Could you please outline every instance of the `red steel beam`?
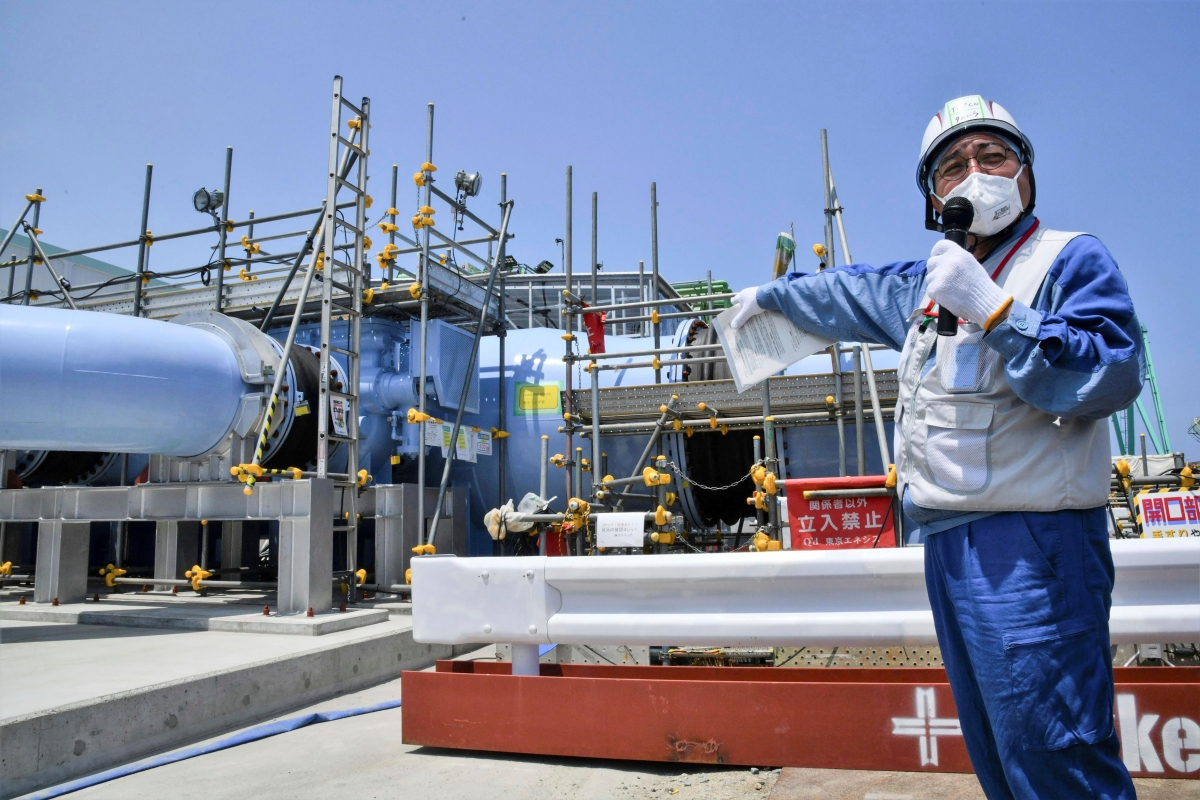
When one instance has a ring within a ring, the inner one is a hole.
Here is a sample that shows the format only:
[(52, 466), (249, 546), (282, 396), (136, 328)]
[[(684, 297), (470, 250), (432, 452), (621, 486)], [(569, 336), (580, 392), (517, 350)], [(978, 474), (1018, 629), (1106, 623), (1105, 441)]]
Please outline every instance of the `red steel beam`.
[[(655, 667), (543, 664), (540, 676), (512, 676), (507, 663), (442, 661), (434, 672), (403, 672), (403, 742), (425, 746), (559, 756), (737, 765), (950, 772), (971, 772), (945, 670), (928, 668), (870, 668), (790, 669), (719, 667)], [(1176, 723), (1178, 741), (1163, 741), (1164, 724), (1178, 718), (1200, 722), (1200, 668), (1117, 668), (1117, 695), (1134, 696), (1133, 722), (1117, 717), (1123, 742), (1140, 743), (1139, 777), (1200, 778), (1200, 745), (1187, 738), (1187, 723)], [(1159, 715), (1151, 726), (1144, 720)]]

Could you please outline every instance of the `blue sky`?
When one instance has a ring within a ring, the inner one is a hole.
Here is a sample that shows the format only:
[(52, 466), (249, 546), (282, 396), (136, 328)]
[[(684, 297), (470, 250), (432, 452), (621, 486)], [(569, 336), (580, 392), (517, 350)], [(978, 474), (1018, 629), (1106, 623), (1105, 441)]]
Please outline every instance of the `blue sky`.
[[(922, 226), (923, 204), (912, 179), (920, 136), (933, 112), (953, 96), (979, 92), (1006, 105), (1035, 143), (1039, 217), (1050, 227), (1095, 233), (1116, 255), (1150, 335), (1174, 448), (1200, 453), (1185, 431), (1199, 411), (1196, 346), (1197, 260), (1193, 238), (1200, 171), (1195, 131), (1200, 130), (1200, 3), (582, 3), (44, 2), (6, 0), (0, 4), (0, 70), (6, 90), (0, 133), (0, 226), (12, 224), (25, 192), (42, 185), (48, 198), (41, 226), (49, 243), (74, 247), (136, 237), (145, 163), (156, 164), (150, 229), (164, 232), (202, 225), (189, 199), (199, 185), (220, 185), (225, 146), (236, 148), (231, 202), (235, 219), (316, 204), (323, 197), (330, 82), (335, 72), (345, 76), (347, 96), (373, 98), (372, 177), (375, 197), (386, 196), (392, 162), (409, 176), (424, 158), (425, 103), (437, 103), (435, 157), (443, 176), (463, 167), (485, 173), (482, 207), (497, 201), (498, 173), (507, 172), (514, 209), (512, 251), (521, 261), (559, 260), (554, 238), (562, 235), (564, 167), (575, 166), (575, 264), (587, 264), (589, 193), (600, 193), (600, 258), (610, 268), (633, 268), (650, 254), (648, 183), (658, 181), (661, 271), (672, 281), (703, 277), (707, 269), (738, 288), (768, 279), (776, 233), (794, 223), (803, 259), (822, 234), (819, 129), (826, 127), (854, 260), (876, 264), (925, 256), (937, 237)], [(207, 259), (207, 243), (154, 247), (155, 267), (187, 266)], [(401, 183), (400, 210), (415, 206), (411, 183)], [(129, 267), (135, 255), (129, 250), (108, 259)]]

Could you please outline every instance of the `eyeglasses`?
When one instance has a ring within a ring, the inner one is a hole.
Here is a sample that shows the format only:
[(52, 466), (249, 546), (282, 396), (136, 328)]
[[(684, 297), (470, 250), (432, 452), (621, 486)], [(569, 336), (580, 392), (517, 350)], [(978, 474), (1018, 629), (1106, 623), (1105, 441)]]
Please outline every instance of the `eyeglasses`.
[(958, 153), (945, 157), (939, 164), (935, 174), (938, 178), (949, 183), (959, 182), (967, 175), (970, 161), (975, 161), (983, 171), (991, 173), (998, 170), (1008, 162), (1010, 156), (1016, 158), (1017, 154), (1005, 146), (995, 143), (988, 143), (980, 146), (973, 156), (965, 156)]

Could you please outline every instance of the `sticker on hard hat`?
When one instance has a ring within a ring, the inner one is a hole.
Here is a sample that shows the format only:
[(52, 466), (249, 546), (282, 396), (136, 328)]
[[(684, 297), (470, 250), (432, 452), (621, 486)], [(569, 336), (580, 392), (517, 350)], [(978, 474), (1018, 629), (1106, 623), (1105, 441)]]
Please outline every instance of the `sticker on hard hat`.
[(986, 103), (980, 95), (959, 97), (947, 103), (944, 110), (946, 127), (952, 127), (969, 120), (988, 118)]

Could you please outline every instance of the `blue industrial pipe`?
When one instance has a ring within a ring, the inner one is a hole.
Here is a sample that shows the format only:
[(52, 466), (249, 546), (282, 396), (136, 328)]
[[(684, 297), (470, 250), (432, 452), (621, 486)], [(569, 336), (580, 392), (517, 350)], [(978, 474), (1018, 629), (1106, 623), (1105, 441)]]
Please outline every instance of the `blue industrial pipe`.
[(222, 739), (149, 758), (45, 789), (29, 796), (28, 800), (47, 800), (112, 780), (154, 768), (298, 729), (312, 724), (401, 707), (401, 700), (392, 700), (364, 707), (326, 712), (311, 713), (266, 723), (243, 730)]
[(233, 348), (217, 335), (195, 327), (121, 315), (0, 304), (0, 449), (87, 451), (195, 456), (216, 447), (232, 428), (243, 395), (255, 390), (243, 381)]

